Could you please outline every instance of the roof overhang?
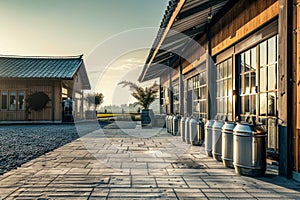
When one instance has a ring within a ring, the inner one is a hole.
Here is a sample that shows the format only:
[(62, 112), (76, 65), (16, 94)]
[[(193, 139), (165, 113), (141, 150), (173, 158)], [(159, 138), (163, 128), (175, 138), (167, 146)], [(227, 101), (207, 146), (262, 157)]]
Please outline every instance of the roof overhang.
[(230, 0), (170, 0), (169, 5), (166, 10), (159, 31), (150, 51), (142, 72), (138, 80), (141, 82), (153, 79), (162, 76), (166, 71), (166, 66), (170, 66), (170, 60), (175, 60), (177, 56), (180, 56), (180, 52), (182, 53), (195, 36), (206, 33), (207, 22), (213, 19), (228, 2)]

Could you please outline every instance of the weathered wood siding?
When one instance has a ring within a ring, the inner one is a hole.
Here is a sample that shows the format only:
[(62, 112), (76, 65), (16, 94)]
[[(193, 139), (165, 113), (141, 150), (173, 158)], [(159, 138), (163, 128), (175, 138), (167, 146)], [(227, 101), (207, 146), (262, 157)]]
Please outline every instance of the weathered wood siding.
[[(0, 110), (0, 121), (22, 121), (26, 120), (37, 121), (52, 121), (53, 118), (55, 122), (56, 121), (61, 121), (61, 91), (60, 80), (12, 80), (6, 79), (8, 80), (0, 80), (0, 90), (7, 91), (25, 91), (25, 108), (26, 106), (26, 100), (28, 96), (36, 92), (43, 92), (49, 96), (50, 100), (47, 104), (46, 108), (40, 111), (28, 110), (21, 111)], [(52, 115), (52, 105), (54, 105), (54, 118)]]
[(274, 17), (278, 15), (278, 0), (254, 0), (256, 1), (241, 0), (232, 7), (212, 28), (212, 55), (213, 55), (223, 50), (242, 38), (261, 25)]

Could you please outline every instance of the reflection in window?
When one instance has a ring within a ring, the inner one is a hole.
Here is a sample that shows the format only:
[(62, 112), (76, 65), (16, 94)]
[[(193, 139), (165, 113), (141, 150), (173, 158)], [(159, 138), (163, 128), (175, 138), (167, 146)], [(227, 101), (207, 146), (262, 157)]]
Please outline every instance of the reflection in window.
[[(241, 71), (240, 76), (240, 83), (241, 109), (241, 115), (244, 120), (247, 115), (255, 115), (256, 113), (256, 87), (257, 83), (256, 78), (257, 60), (256, 51), (256, 47), (253, 48), (249, 50), (248, 50), (240, 55), (241, 58), (245, 57), (244, 61), (246, 62), (242, 63), (241, 62), (240, 71)], [(243, 70), (243, 66), (249, 66), (247, 69)]]
[(260, 91), (266, 91), (267, 87), (267, 74), (266, 67), (262, 67), (264, 68), (260, 68)]
[(276, 106), (276, 93), (272, 92), (271, 92), (269, 93), (268, 94), (268, 116), (275, 116)]
[(192, 91), (193, 97), (193, 114), (197, 117), (207, 118), (206, 104), (206, 100), (207, 94), (206, 95), (207, 90), (206, 83), (206, 72), (204, 71), (202, 72), (190, 79), (189, 80), (193, 82), (193, 87)]
[(11, 91), (9, 94), (9, 110), (16, 110), (16, 92), (15, 91)]
[(260, 93), (260, 115), (262, 116), (266, 116), (267, 114), (267, 95), (266, 93), (262, 93), (261, 95)]
[(263, 66), (267, 64), (267, 50), (266, 52), (267, 48), (266, 42), (267, 41), (263, 42), (259, 45), (260, 51), (259, 49), (259, 54), (260, 56), (259, 55), (260, 66)]
[(7, 97), (8, 99), (8, 95), (6, 91), (2, 91), (1, 94), (1, 109), (7, 109), (8, 108), (7, 103), (8, 105)]
[(25, 102), (25, 97), (24, 92), (18, 92), (18, 110), (25, 110), (25, 103), (24, 100)]
[(227, 115), (228, 119), (232, 121), (232, 59), (230, 58), (217, 65), (217, 72), (219, 73), (217, 76), (218, 78), (216, 82), (217, 86), (217, 111), (218, 115)]
[(276, 88), (276, 81), (277, 83), (276, 79), (277, 81), (276, 76), (277, 78), (276, 69), (276, 65), (272, 65), (268, 67), (268, 90), (275, 90)]

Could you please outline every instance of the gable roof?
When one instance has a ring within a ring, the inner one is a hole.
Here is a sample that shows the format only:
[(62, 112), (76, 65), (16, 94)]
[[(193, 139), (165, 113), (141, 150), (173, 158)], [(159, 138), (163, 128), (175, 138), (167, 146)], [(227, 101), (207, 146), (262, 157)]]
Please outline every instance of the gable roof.
[(160, 25), (160, 29), (157, 34), (142, 71), (138, 80), (141, 82), (153, 79), (159, 77), (165, 73), (168, 73), (169, 68), (163, 66), (169, 66), (168, 62), (174, 60), (178, 57), (177, 52), (183, 52), (189, 43), (190, 39), (195, 37), (196, 35), (205, 34), (208, 21), (211, 23), (222, 15), (222, 12), (227, 10), (231, 3), (237, 2), (233, 0), (170, 0)]
[(78, 70), (83, 62), (82, 55), (78, 56), (60, 57), (46, 57), (12, 56), (6, 56), (0, 55), (0, 78), (39, 78), (54, 79), (52, 78), (59, 79), (72, 79), (75, 74)]

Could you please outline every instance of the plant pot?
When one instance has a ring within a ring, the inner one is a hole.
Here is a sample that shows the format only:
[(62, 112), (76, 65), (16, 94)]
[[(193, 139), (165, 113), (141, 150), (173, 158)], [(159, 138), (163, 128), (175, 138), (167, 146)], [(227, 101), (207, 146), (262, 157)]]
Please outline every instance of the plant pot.
[(96, 119), (97, 118), (96, 114), (97, 116), (97, 112), (95, 111), (85, 111), (85, 118), (88, 119)]
[(146, 127), (151, 128), (152, 128), (152, 127), (154, 124), (154, 114), (152, 109), (143, 109), (141, 112), (141, 124), (142, 128)]

